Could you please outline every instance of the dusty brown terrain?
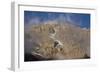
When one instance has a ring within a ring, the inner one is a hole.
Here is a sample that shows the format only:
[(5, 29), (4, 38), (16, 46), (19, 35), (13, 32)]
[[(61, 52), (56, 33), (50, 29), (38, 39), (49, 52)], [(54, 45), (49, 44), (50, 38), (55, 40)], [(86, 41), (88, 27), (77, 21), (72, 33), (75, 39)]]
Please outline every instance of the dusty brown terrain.
[[(25, 42), (24, 40), (25, 46), (24, 44), (25, 50), (25, 59), (26, 57), (25, 61), (29, 61), (28, 60), (28, 57), (31, 61), (33, 57), (33, 61), (36, 60), (55, 60), (59, 59), (57, 60), (66, 59), (79, 59), (90, 58), (90, 30), (88, 29), (84, 29), (77, 26), (73, 25), (69, 23), (63, 24), (51, 23), (47, 23), (49, 24), (33, 25), (27, 29), (25, 27), (25, 34), (24, 32), (25, 38), (24, 36)], [(30, 54), (32, 56), (27, 56), (26, 54)]]

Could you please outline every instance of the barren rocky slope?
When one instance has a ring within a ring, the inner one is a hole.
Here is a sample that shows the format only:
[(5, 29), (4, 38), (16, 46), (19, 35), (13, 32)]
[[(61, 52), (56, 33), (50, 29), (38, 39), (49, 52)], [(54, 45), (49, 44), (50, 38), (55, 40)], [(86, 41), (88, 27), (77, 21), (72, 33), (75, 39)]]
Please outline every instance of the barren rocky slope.
[[(90, 56), (90, 30), (88, 29), (84, 29), (69, 23), (64, 24), (52, 23), (48, 23), (48, 24), (32, 25), (31, 27), (25, 28), (24, 39), (25, 39), (24, 43), (25, 51), (25, 61), (28, 61), (33, 59), (38, 60), (47, 60), (52, 59), (50, 60), (63, 59), (80, 59), (89, 58)], [(32, 56), (27, 56), (29, 54)]]

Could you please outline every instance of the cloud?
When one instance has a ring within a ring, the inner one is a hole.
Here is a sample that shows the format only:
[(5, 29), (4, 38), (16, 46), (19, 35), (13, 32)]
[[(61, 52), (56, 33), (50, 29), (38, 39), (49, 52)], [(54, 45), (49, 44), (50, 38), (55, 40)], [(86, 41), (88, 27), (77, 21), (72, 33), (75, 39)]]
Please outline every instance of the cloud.
[(39, 24), (40, 23), (40, 19), (36, 17), (37, 18), (32, 18), (29, 22), (29, 24)]

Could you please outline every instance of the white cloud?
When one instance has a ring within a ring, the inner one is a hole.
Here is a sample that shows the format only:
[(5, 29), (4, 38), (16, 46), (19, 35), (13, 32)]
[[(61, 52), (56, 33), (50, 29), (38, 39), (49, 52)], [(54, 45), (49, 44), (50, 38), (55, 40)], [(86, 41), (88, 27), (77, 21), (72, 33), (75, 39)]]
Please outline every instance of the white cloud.
[(30, 25), (35, 24), (39, 24), (40, 23), (40, 19), (36, 17), (34, 18), (32, 18), (29, 22), (28, 24)]

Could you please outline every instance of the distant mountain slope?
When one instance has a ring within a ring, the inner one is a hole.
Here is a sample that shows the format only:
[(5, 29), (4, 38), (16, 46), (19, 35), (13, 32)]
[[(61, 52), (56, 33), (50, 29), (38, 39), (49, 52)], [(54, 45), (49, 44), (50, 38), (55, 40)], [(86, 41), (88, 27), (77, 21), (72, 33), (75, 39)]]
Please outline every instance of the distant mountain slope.
[(42, 57), (41, 58), (41, 60), (43, 59), (47, 60), (45, 59), (72, 59), (76, 58), (74, 59), (83, 58), (89, 58), (90, 56), (90, 30), (88, 29), (84, 29), (74, 25), (70, 24), (71, 23), (62, 24), (49, 22), (49, 23), (38, 25), (32, 25), (31, 27), (27, 28), (25, 28), (25, 32), (24, 36), (25, 35), (24, 39), (25, 54), (30, 54), (38, 58)]

